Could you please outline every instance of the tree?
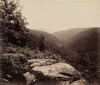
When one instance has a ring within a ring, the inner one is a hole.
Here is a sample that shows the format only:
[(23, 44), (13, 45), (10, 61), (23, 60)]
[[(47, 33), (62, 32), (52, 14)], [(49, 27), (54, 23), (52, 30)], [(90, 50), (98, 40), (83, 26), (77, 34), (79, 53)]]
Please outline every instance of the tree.
[[(21, 54), (23, 53), (18, 53), (15, 49), (18, 47), (23, 47), (23, 48), (27, 45), (29, 34), (30, 36), (30, 33), (26, 27), (27, 22), (26, 22), (24, 17), (23, 17), (21, 12), (20, 7), (18, 0), (0, 0), (0, 34), (2, 35), (3, 51), (1, 53), (1, 67), (2, 73), (6, 78), (8, 73), (12, 78), (17, 77), (19, 77), (18, 74), (20, 75), (20, 74), (24, 73), (25, 69), (29, 68), (28, 67), (27, 60), (28, 60), (26, 56), (27, 55)], [(7, 48), (8, 45), (8, 50)], [(10, 48), (11, 47), (13, 48)], [(8, 51), (10, 52), (7, 52)]]
[(2, 34), (4, 38), (5, 43), (6, 42), (10, 42), (11, 43), (22, 47), (26, 45), (28, 38), (27, 38), (29, 35), (29, 33), (26, 27), (27, 21), (26, 23), (24, 16), (23, 18), (20, 8), (20, 4), (19, 6), (18, 0), (1, 0), (0, 3), (0, 29), (2, 30)]
[(45, 41), (45, 39), (43, 35), (40, 36), (39, 47), (39, 51), (44, 51), (45, 47), (44, 39)]

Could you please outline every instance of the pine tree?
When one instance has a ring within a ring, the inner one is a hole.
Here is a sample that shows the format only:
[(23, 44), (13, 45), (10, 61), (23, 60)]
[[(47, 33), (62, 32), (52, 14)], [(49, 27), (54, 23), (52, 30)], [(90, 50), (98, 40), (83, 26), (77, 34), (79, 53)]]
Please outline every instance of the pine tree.
[(44, 44), (45, 39), (43, 35), (40, 36), (39, 47), (39, 51), (44, 51), (45, 47), (45, 42)]

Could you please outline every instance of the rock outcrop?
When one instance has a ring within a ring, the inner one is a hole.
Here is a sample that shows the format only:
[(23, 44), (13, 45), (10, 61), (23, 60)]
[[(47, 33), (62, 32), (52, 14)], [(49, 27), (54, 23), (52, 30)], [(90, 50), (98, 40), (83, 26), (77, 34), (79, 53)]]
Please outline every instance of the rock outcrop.
[(82, 78), (81, 74), (73, 67), (70, 65), (66, 63), (60, 63), (59, 61), (59, 64), (56, 60), (46, 59), (32, 59), (34, 60), (29, 60), (30, 69), (29, 72), (25, 73), (24, 75), (27, 81), (27, 85), (88, 85), (87, 81), (86, 80)]

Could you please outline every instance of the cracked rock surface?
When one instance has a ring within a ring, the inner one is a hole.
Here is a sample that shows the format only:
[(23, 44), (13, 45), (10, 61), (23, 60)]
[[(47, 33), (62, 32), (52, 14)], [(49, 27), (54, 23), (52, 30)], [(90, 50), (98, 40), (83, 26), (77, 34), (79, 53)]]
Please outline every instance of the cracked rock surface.
[(24, 75), (27, 81), (27, 85), (89, 85), (86, 80), (82, 78), (81, 74), (73, 67), (70, 65), (66, 63), (62, 63), (55, 61), (57, 60), (47, 59), (33, 59), (28, 61), (29, 63), (30, 68), (29, 72), (25, 73)]

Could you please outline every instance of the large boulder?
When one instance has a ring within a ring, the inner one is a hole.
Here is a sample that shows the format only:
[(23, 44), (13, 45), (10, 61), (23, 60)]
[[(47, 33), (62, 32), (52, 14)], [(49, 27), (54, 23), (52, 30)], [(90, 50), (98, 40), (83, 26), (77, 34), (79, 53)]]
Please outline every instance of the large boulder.
[(26, 76), (27, 84), (36, 85), (88, 85), (88, 84), (85, 79), (83, 79), (81, 75), (75, 68), (70, 65), (66, 63), (60, 63), (59, 61), (59, 64), (56, 60), (46, 59), (32, 59), (34, 60), (29, 60), (30, 69), (29, 72), (28, 71), (25, 75), (24, 73), (25, 78)]
[(32, 69), (35, 74), (35, 75), (39, 75), (41, 79), (43, 77), (44, 79), (44, 76), (51, 79), (51, 78), (54, 79), (67, 80), (71, 79), (72, 81), (73, 78), (80, 79), (81, 77), (80, 73), (71, 66), (69, 64), (63, 63), (55, 63), (55, 64), (44, 66), (37, 66), (33, 68)]

